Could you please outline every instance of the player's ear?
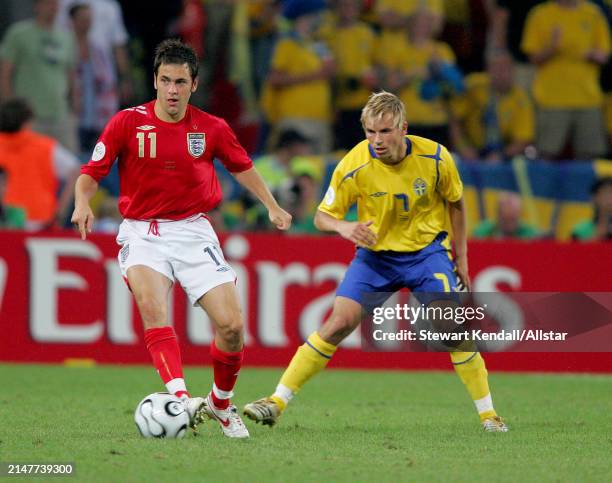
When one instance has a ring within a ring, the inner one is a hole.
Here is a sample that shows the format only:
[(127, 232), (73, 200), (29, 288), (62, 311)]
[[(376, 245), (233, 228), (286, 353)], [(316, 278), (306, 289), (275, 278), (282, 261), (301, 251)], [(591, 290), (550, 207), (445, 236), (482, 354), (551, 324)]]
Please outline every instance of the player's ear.
[(154, 75), (154, 89), (156, 90), (158, 89), (157, 84), (157, 76), (155, 72)]
[(192, 93), (196, 91), (198, 86), (198, 80), (200, 79), (196, 76), (194, 79), (191, 87), (191, 91)]
[(405, 135), (407, 132), (408, 125), (407, 121), (404, 121), (402, 125), (402, 131)]

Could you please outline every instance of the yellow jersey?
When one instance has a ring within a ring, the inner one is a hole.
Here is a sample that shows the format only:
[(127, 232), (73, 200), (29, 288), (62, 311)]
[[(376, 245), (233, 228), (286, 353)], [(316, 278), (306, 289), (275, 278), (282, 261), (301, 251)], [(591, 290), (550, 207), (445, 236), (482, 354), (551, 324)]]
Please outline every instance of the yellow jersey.
[[(454, 99), (452, 105), (455, 115), (463, 122), (466, 135), (471, 145), (479, 149), (484, 148), (486, 140), (485, 127), (483, 120), (491, 99), (491, 85), (490, 77), (485, 73), (474, 73), (466, 77), (466, 93)], [(499, 97), (496, 104), (496, 113), (500, 131), (504, 142), (509, 144), (517, 141), (526, 142), (532, 141), (535, 136), (535, 114), (533, 106), (527, 92), (518, 86), (513, 86), (510, 90)]]
[(389, 39), (380, 38), (375, 61), (388, 71), (399, 71), (409, 75), (414, 75), (415, 69), (420, 68), (422, 72), (414, 76), (413, 81), (401, 89), (399, 96), (406, 107), (406, 118), (409, 130), (411, 125), (424, 126), (437, 126), (446, 124), (448, 120), (448, 112), (442, 99), (438, 98), (428, 101), (421, 98), (420, 91), (421, 83), (427, 76), (428, 65), (435, 56), (447, 64), (455, 64), (455, 56), (450, 46), (444, 42), (432, 41), (425, 46), (418, 47), (411, 43), (405, 34), (392, 43), (388, 43)]
[[(371, 90), (365, 87), (361, 82), (362, 75), (373, 68), (373, 64), (375, 41), (375, 34), (367, 24), (361, 22), (357, 22), (351, 26), (347, 27), (336, 26), (328, 32), (326, 40), (337, 63), (336, 83), (337, 81), (336, 106), (342, 110), (356, 110), (361, 108), (368, 100)], [(348, 79), (355, 79), (359, 81), (357, 85), (350, 87)]]
[[(397, 165), (388, 165), (378, 160), (367, 139), (358, 144), (341, 160), (334, 171), (329, 187), (318, 209), (338, 219), (343, 219), (351, 206), (356, 202), (359, 222), (373, 221), (370, 229), (377, 234), (378, 240), (375, 246), (367, 247), (374, 251), (388, 250), (398, 252), (410, 252), (419, 250), (430, 244), (439, 233), (447, 229), (447, 202), (456, 202), (462, 198), (463, 186), (453, 158), (445, 147), (429, 139), (408, 135), (406, 139), (406, 157)], [(449, 247), (448, 237), (445, 242)]]
[[(280, 88), (272, 88), (268, 82), (265, 83), (261, 101), (265, 112), (270, 122), (276, 122), (288, 118), (300, 118), (321, 121), (330, 121), (332, 116), (331, 91), (330, 82), (320, 79), (300, 83)], [(271, 68), (293, 75), (302, 75), (317, 72), (322, 67), (322, 61), (315, 49), (315, 43), (288, 36), (278, 41), (271, 62)]]
[(555, 29), (562, 31), (558, 54), (537, 68), (533, 85), (533, 95), (536, 102), (540, 107), (559, 109), (581, 109), (600, 107), (603, 99), (599, 81), (600, 66), (583, 59), (590, 49), (598, 49), (608, 53), (610, 49), (610, 32), (605, 18), (598, 6), (582, 0), (575, 9), (561, 7), (555, 1), (549, 1), (532, 8), (526, 22), (521, 45), (523, 51), (528, 55), (534, 55), (549, 46)]

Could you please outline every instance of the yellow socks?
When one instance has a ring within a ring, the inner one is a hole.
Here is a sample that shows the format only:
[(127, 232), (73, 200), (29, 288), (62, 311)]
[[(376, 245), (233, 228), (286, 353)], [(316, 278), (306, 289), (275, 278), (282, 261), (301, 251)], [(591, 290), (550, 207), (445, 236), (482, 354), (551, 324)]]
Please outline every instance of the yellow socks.
[(299, 347), (286, 370), (283, 374), (275, 392), (271, 397), (279, 406), (283, 410), (292, 398), (294, 394), (298, 392), (304, 384), (320, 371), (324, 369), (338, 347), (325, 341), (315, 332), (310, 335), (305, 343)]
[(481, 420), (497, 416), (493, 406), (488, 383), (488, 374), (484, 361), (479, 352), (451, 352), (450, 356), (456, 372), (468, 391), (474, 402)]

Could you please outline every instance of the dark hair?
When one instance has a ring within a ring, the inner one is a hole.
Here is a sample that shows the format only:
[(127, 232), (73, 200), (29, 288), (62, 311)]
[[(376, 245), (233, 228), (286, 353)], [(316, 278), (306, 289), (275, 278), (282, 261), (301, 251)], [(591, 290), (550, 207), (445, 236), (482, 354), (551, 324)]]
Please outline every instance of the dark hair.
[(88, 4), (84, 3), (77, 3), (79, 2), (72, 4), (69, 9), (69, 15), (71, 19), (74, 19), (78, 12), (83, 9), (87, 9), (91, 7)]
[(612, 186), (612, 177), (610, 176), (606, 176), (596, 180), (593, 184), (591, 188), (591, 193), (592, 195), (596, 195), (601, 189), (607, 186)]
[(310, 140), (297, 131), (292, 129), (288, 129), (283, 131), (282, 131), (277, 142), (277, 147), (278, 149), (290, 147), (296, 144), (310, 143)]
[(16, 98), (3, 102), (0, 106), (0, 132), (14, 133), (20, 130), (24, 124), (33, 118), (33, 112), (26, 99)]
[(187, 64), (191, 75), (192, 79), (196, 78), (198, 74), (198, 61), (196, 53), (191, 47), (177, 39), (167, 39), (158, 44), (155, 50), (154, 67), (154, 72), (156, 76), (161, 64), (176, 64), (180, 65)]

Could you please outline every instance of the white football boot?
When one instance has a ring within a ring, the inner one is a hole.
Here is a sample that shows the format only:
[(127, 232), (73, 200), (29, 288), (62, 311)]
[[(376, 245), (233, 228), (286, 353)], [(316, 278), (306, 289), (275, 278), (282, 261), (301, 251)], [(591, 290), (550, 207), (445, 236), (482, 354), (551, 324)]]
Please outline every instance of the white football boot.
[(205, 401), (204, 410), (208, 417), (217, 421), (220, 425), (224, 435), (231, 438), (249, 438), (249, 433), (238, 413), (236, 406), (232, 404), (229, 405), (227, 409), (220, 409), (215, 407), (210, 392)]

